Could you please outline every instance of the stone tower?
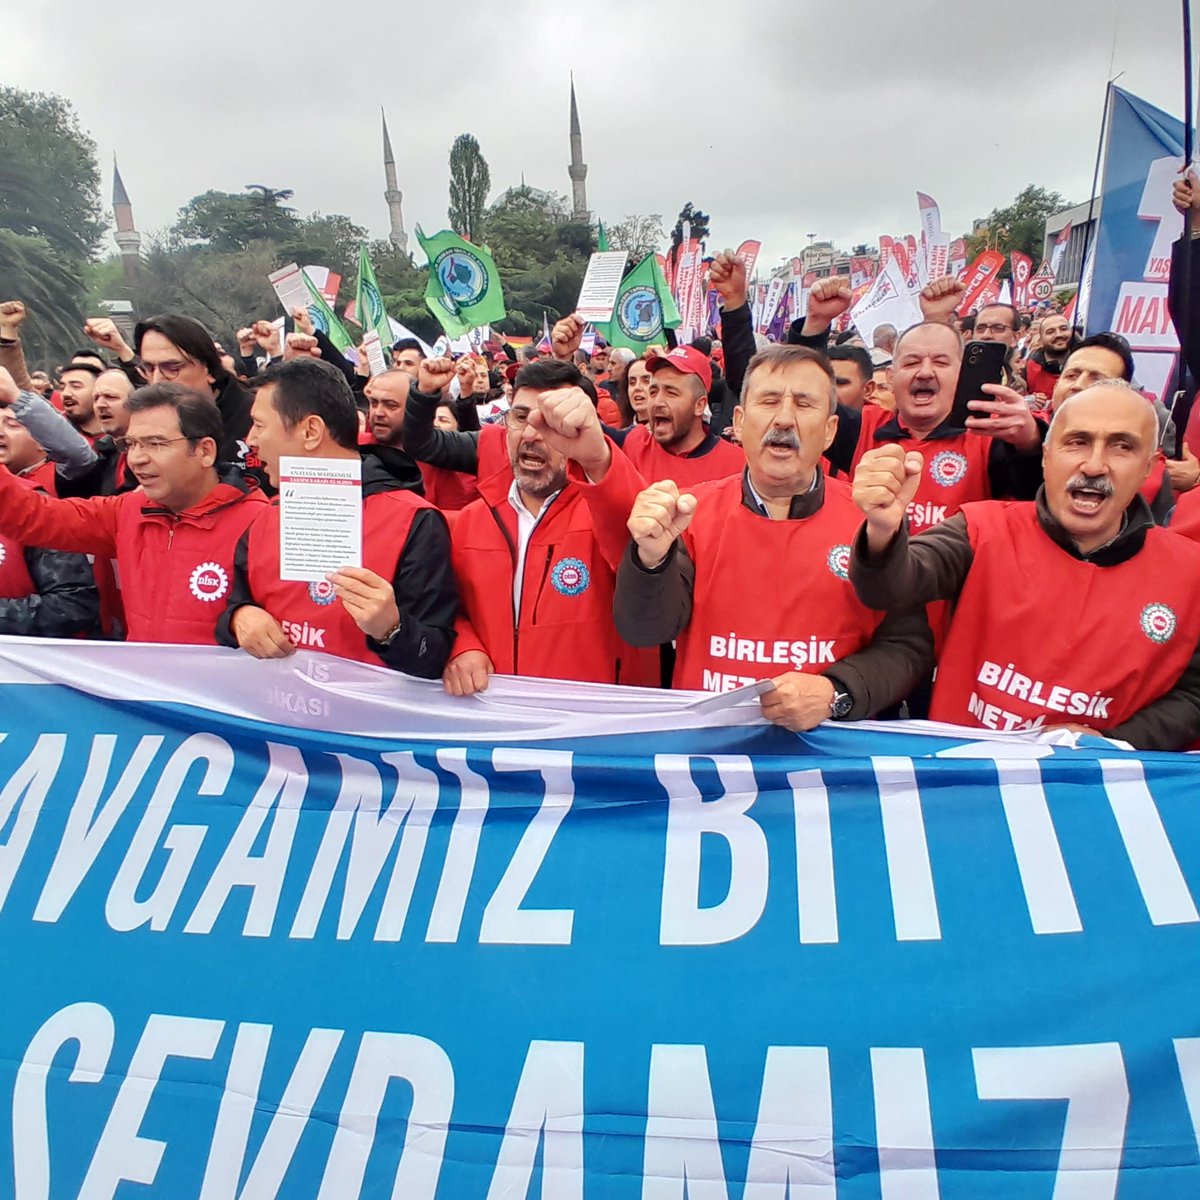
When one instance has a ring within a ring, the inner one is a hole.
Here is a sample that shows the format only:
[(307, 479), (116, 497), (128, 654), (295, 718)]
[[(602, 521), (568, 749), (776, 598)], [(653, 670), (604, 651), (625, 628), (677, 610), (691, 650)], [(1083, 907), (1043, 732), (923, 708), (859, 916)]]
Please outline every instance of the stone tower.
[(408, 255), (407, 236), (403, 223), (402, 208), (402, 192), (398, 189), (395, 162), (385, 116), (381, 107), (385, 177), (386, 183), (385, 198), (389, 211), (390, 230), (389, 238), (393, 246), (402, 254)]
[(141, 235), (135, 227), (131, 205), (114, 155), (113, 190), (113, 206), (116, 225), (115, 239), (120, 249), (126, 286), (132, 290), (136, 287), (139, 275)]
[(570, 142), (571, 160), (569, 168), (569, 175), (572, 182), (573, 211), (571, 216), (576, 222), (590, 223), (590, 214), (587, 202), (585, 181), (588, 169), (583, 159), (582, 139), (572, 75), (570, 98)]

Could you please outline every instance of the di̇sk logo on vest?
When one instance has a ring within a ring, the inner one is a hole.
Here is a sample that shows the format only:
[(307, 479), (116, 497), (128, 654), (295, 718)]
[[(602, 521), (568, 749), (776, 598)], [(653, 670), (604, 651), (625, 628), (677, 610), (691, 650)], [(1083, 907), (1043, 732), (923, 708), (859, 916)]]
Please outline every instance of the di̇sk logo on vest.
[(335, 586), (328, 580), (309, 582), (307, 588), (311, 601), (320, 606), (327, 606), (333, 603), (336, 598)]
[(956, 451), (944, 450), (935, 455), (929, 466), (929, 477), (937, 484), (943, 487), (952, 487), (964, 478), (968, 469), (968, 460), (964, 455)]
[(848, 580), (851, 549), (849, 545), (841, 544), (833, 547), (829, 552), (827, 558), (827, 565), (832, 574), (842, 580)]
[(214, 602), (225, 596), (229, 586), (228, 574), (220, 564), (210, 561), (199, 564), (191, 574), (188, 587), (195, 598), (203, 602)]
[(1176, 615), (1170, 607), (1161, 603), (1150, 603), (1143, 610), (1140, 616), (1140, 626), (1143, 632), (1151, 641), (1161, 645), (1169, 641), (1174, 635), (1177, 625)]

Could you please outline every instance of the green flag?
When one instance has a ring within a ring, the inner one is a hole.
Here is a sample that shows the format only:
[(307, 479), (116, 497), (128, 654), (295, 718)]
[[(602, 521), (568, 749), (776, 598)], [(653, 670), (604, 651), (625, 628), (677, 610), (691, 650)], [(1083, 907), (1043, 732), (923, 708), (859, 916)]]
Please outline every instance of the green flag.
[(339, 351), (343, 353), (353, 348), (354, 344), (338, 317), (302, 269), (301, 274), (310, 296), (308, 311), (315, 327), (326, 335)]
[(359, 266), (356, 299), (356, 319), (365, 332), (373, 330), (378, 334), (385, 356), (393, 341), (389, 321), (365, 244), (360, 244)]
[(617, 298), (612, 319), (601, 332), (611, 347), (626, 347), (640, 354), (650, 345), (663, 343), (665, 327), (676, 328), (681, 322), (677, 307), (670, 295), (655, 256), (650, 254), (628, 273), (623, 280)]
[(597, 246), (598, 252), (608, 252), (610, 249), (608, 238), (602, 222), (598, 222), (598, 235)]
[(427, 239), (418, 225), (415, 235), (429, 261), (429, 276), (425, 296), (426, 304), (450, 338), (463, 337), (473, 329), (503, 320), (506, 312), (498, 271), (490, 254), (486, 249), (467, 242), (456, 234), (446, 229)]

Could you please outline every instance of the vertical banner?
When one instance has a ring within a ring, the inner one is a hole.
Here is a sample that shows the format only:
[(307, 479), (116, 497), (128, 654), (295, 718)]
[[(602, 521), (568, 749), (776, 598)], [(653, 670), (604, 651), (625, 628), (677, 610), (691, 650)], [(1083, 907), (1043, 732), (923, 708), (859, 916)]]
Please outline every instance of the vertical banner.
[(855, 256), (850, 259), (851, 287), (856, 289), (870, 282), (874, 277), (879, 264), (879, 260), (866, 256)]
[(899, 260), (894, 257), (875, 278), (871, 286), (850, 309), (850, 321), (858, 330), (868, 345), (872, 344), (875, 331), (881, 325), (892, 324), (899, 332), (921, 321), (922, 316), (917, 296), (901, 269)]
[[(1050, 272), (1055, 281), (1059, 281), (1059, 276), (1072, 231), (1073, 225), (1069, 222), (1058, 234), (1052, 249), (1050, 261)], [(1072, 282), (1065, 280), (1061, 282)]]
[(757, 331), (766, 333), (775, 318), (779, 304), (789, 280), (784, 277), (778, 275), (769, 281), (762, 313)]
[(894, 257), (895, 247), (894, 239), (886, 235), (880, 235), (878, 242), (880, 248), (879, 269), (880, 275), (885, 270), (889, 262)]
[(968, 313), (974, 311), (980, 299), (996, 279), (1005, 262), (1005, 257), (1001, 252), (994, 250), (985, 250), (974, 261), (968, 269), (964, 278), (965, 291), (958, 308), (959, 313)]
[(1009, 256), (1012, 280), (1012, 289), (1013, 303), (1019, 308), (1025, 308), (1028, 303), (1028, 293), (1033, 265), (1031, 257), (1019, 251), (1012, 251)]
[(1183, 158), (1183, 126), (1179, 120), (1116, 86), (1111, 99), (1103, 188), (1103, 206), (1098, 228), (1090, 244), (1095, 253), (1087, 314), (1081, 297), (1076, 320), (1086, 315), (1087, 334), (1109, 329), (1126, 338), (1133, 352), (1138, 382), (1160, 400), (1170, 385), (1179, 344), (1166, 304), (1172, 245), (1182, 232), (1182, 218), (1170, 202), (1172, 185)]
[(949, 254), (949, 274), (961, 279), (966, 271), (968, 261), (966, 243), (964, 238), (957, 238), (951, 244)]
[(752, 278), (761, 248), (761, 241), (747, 240), (742, 242), (735, 253), (735, 257), (742, 265), (745, 271), (747, 279)]

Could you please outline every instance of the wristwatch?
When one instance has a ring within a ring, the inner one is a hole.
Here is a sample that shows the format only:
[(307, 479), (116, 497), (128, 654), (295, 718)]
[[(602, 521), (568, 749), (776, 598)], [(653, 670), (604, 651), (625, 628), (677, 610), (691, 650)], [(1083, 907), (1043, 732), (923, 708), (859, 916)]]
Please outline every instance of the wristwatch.
[(854, 705), (853, 697), (849, 694), (839, 690), (836, 685), (830, 705), (830, 714), (832, 720), (843, 720), (849, 715)]
[(376, 643), (382, 647), (388, 647), (400, 633), (402, 626), (402, 620), (398, 620), (395, 625), (384, 637), (376, 639)]

